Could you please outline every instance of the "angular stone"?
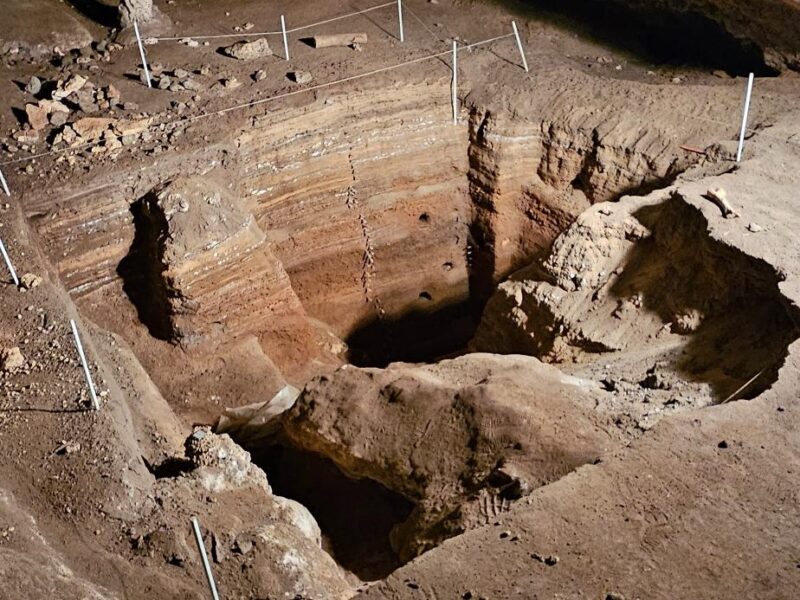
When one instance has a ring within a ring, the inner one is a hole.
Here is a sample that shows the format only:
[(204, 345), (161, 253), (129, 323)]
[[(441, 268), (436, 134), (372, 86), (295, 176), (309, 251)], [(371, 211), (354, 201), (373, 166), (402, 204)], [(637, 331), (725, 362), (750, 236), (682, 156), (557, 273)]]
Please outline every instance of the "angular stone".
[(38, 131), (45, 128), (48, 124), (48, 113), (46, 108), (32, 104), (27, 104), (25, 109), (29, 124), (30, 124), (33, 130)]
[(122, 120), (114, 122), (113, 125), (114, 129), (122, 136), (129, 136), (141, 133), (149, 127), (152, 121), (152, 118), (142, 118), (144, 119), (132, 120)]
[(56, 90), (52, 94), (52, 98), (55, 100), (60, 100), (76, 92), (85, 86), (88, 80), (81, 75), (75, 74), (62, 84), (60, 83)]
[(34, 274), (30, 273), (25, 273), (20, 280), (21, 284), (24, 289), (29, 290), (33, 289), (39, 286), (42, 282), (42, 278)]
[(19, 348), (15, 346), (16, 347), (5, 348), (0, 351), (0, 370), (7, 372), (21, 368), (25, 363), (25, 359)]
[(230, 46), (223, 49), (224, 54), (240, 60), (249, 60), (271, 56), (273, 53), (266, 38), (262, 38), (252, 42), (238, 42)]
[(90, 140), (99, 139), (107, 128), (115, 121), (110, 118), (92, 117), (88, 117), (79, 120), (71, 126), (77, 134), (86, 140)]
[(309, 72), (303, 71), (294, 71), (287, 74), (288, 78), (296, 83), (301, 84), (305, 84), (309, 83), (313, 80), (313, 76)]
[(41, 90), (42, 84), (38, 77), (32, 76), (30, 80), (25, 89), (26, 92), (32, 95), (38, 94)]

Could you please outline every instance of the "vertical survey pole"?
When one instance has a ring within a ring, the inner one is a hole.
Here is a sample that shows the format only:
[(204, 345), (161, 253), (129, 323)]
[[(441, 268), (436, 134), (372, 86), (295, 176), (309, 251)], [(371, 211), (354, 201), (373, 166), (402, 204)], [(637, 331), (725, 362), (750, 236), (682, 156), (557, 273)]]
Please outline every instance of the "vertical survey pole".
[(76, 324), (74, 320), (70, 320), (71, 327), (76, 346), (83, 369), (87, 384), (89, 389), (93, 407), (96, 412), (100, 409), (99, 403), (94, 385), (84, 351)]
[(1, 169), (0, 170), (0, 185), (2, 185), (3, 190), (7, 196), (11, 196), (10, 191), (7, 182)]
[(521, 57), (525, 71), (529, 73), (529, 69), (528, 65), (519, 33), (516, 22), (512, 20), (512, 26), (516, 41)]
[(145, 74), (148, 88), (152, 88), (152, 84), (148, 65), (143, 43), (140, 34), (137, 21), (134, 21), (134, 29)]
[(405, 41), (403, 15), (402, 0), (398, 0), (397, 2), (399, 25), (399, 35), (401, 43)]
[(741, 162), (742, 157), (750, 107), (752, 91), (754, 82), (754, 74), (750, 72), (746, 90), (744, 107), (739, 141), (736, 160), (737, 163)]
[(453, 72), (451, 94), (453, 118), (453, 124), (458, 124), (458, 104), (457, 91), (458, 79), (457, 56), (457, 42), (454, 38), (452, 42), (452, 66)]
[(219, 600), (219, 596), (210, 566), (199, 523), (196, 517), (192, 517), (191, 522), (202, 563), (213, 600)]
[(281, 21), (281, 25), (283, 41), (285, 54), (285, 60), (289, 61), (290, 59), (288, 41), (285, 19), (284, 15), (281, 15), (280, 19)]
[(12, 279), (16, 287), (19, 287), (20, 283), (15, 270), (9, 256), (3, 243), (0, 238), (0, 252), (12, 277)]

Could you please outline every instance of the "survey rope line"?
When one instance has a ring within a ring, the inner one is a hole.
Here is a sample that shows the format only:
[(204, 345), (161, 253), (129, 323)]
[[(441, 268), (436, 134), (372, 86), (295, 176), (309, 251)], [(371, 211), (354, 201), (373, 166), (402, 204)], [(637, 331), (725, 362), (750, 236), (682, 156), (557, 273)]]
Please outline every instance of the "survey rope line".
[[(205, 39), (217, 39), (241, 37), (250, 37), (270, 35), (282, 35), (283, 31), (277, 31), (253, 32), (242, 32), (230, 34), (198, 35), (186, 35), (178, 37), (149, 37), (148, 40), (165, 41), (178, 41), (186, 39), (200, 40)], [(394, 1), (374, 6), (358, 11), (334, 17), (313, 23), (287, 29), (286, 33), (294, 33), (341, 20), (392, 6), (396, 6), (398, 2)]]

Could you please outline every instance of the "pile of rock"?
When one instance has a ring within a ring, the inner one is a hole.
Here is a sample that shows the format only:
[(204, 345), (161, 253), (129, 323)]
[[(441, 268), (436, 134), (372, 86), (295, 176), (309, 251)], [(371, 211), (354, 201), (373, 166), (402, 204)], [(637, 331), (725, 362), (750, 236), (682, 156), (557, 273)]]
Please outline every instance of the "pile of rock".
[[(182, 68), (175, 68), (169, 71), (164, 68), (160, 63), (154, 63), (151, 67), (151, 79), (154, 86), (161, 90), (167, 90), (173, 92), (189, 91), (192, 92), (200, 92), (206, 89), (207, 86), (193, 76), (197, 75), (205, 75), (210, 71), (206, 68), (201, 68), (193, 72), (187, 70)], [(146, 84), (146, 76), (143, 70), (140, 70), (139, 75), (142, 82)]]
[(139, 107), (132, 103), (123, 103), (120, 92), (113, 84), (103, 87), (96, 86), (83, 75), (73, 74), (67, 78), (54, 81), (43, 81), (35, 76), (31, 77), (25, 89), (26, 93), (39, 99), (25, 104), (27, 122), (22, 129), (12, 134), (12, 138), (20, 143), (31, 144), (38, 142), (40, 133), (52, 128), (65, 127), (74, 114), (89, 115), (118, 108), (125, 110), (134, 110)]

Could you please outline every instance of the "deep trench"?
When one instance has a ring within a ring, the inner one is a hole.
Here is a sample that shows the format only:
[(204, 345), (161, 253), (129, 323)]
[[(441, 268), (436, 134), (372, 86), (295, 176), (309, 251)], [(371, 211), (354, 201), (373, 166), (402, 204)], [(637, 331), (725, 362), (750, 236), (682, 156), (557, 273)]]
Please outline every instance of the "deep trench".
[[(329, 458), (302, 451), (285, 443), (249, 449), (255, 463), (265, 470), (274, 493), (300, 502), (314, 515), (324, 535), (323, 546), (341, 566), (368, 582), (383, 578), (402, 565), (390, 542), (390, 531), (406, 520), (415, 507), (411, 501), (373, 481), (348, 478)], [(494, 236), (477, 216), (468, 224), (469, 236), (464, 246), (468, 257), (469, 295), (458, 300), (429, 310), (415, 309), (396, 316), (364, 323), (347, 336), (350, 362), (358, 366), (384, 366), (394, 361), (431, 362), (466, 352), (497, 282), (509, 273), (497, 273)], [(654, 62), (711, 66), (737, 74), (753, 70), (761, 75), (772, 74), (756, 50), (735, 40), (713, 21), (694, 15), (680, 17), (652, 12), (645, 19), (662, 18), (661, 27), (641, 29), (627, 20), (631, 13), (613, 4), (604, 8), (587, 1), (571, 1), (564, 3), (532, 2), (528, 4), (546, 6), (552, 15), (567, 14), (585, 27), (604, 32), (603, 39), (637, 52)], [(145, 197), (132, 205), (136, 235), (129, 254), (117, 269), (126, 291), (152, 336), (166, 341), (174, 336), (170, 323), (168, 291), (164, 284), (158, 232), (165, 229), (162, 217), (150, 211), (151, 197)], [(632, 182), (626, 194), (644, 194), (672, 183), (679, 173), (672, 173), (666, 178), (647, 179), (651, 174), (641, 173), (643, 182)], [(747, 394), (749, 398), (766, 388), (776, 375), (772, 372)], [(569, 184), (589, 196), (592, 192), (580, 175)], [(529, 262), (547, 254), (548, 245), (520, 260)], [(729, 341), (728, 332), (711, 340), (716, 346)], [(419, 291), (420, 300), (434, 301), (428, 290)], [(423, 212), (419, 221), (427, 224), (431, 218)], [(479, 203), (474, 196), (464, 200), (474, 206)], [(166, 474), (173, 465), (163, 467)]]
[(300, 502), (313, 514), (323, 534), (323, 548), (343, 567), (365, 581), (374, 581), (384, 578), (403, 564), (390, 544), (391, 529), (406, 520), (414, 508), (414, 504), (402, 496), (369, 479), (352, 479), (345, 474), (328, 458), (292, 447), (289, 443), (283, 442), (265, 447), (248, 448), (254, 460), (266, 473), (274, 493)]

